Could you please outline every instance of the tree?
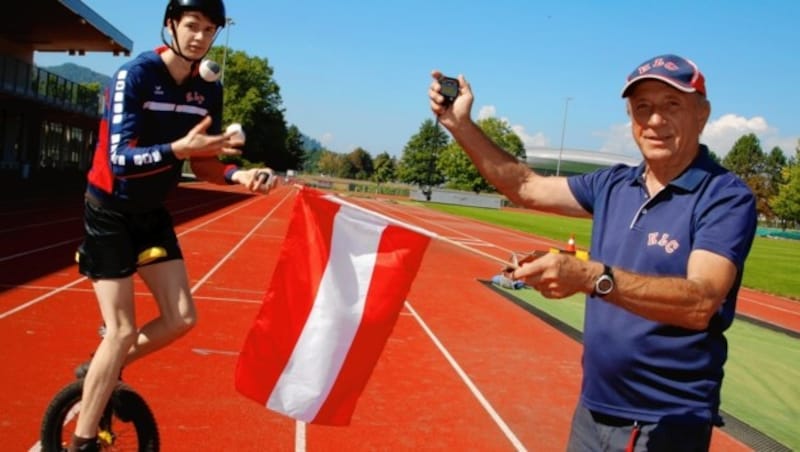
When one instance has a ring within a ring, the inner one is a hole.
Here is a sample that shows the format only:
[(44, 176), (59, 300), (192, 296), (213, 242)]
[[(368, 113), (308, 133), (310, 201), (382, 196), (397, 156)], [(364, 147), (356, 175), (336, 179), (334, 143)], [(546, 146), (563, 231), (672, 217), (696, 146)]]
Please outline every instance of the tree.
[(758, 213), (769, 218), (774, 216), (768, 200), (773, 196), (770, 183), (770, 179), (766, 173), (767, 159), (761, 148), (759, 140), (754, 133), (750, 133), (739, 138), (723, 161), (723, 165), (744, 180), (753, 192), (756, 198), (756, 208)]
[(783, 169), (783, 177), (786, 182), (779, 186), (778, 193), (772, 200), (770, 204), (776, 216), (781, 219), (784, 229), (789, 222), (796, 224), (800, 221), (800, 163), (796, 163)]
[(101, 106), (103, 85), (98, 82), (87, 82), (79, 84), (77, 91), (77, 98), (76, 100), (79, 105), (89, 107), (95, 108), (99, 111)]
[(709, 157), (710, 157), (712, 161), (716, 162), (718, 164), (722, 165), (722, 160), (716, 153), (709, 149)]
[(764, 165), (764, 171), (765, 195), (767, 199), (769, 211), (768, 216), (771, 218), (775, 216), (770, 200), (775, 197), (778, 193), (781, 185), (784, 181), (784, 169), (787, 165), (787, 159), (781, 148), (776, 146), (770, 152), (765, 158)]
[(373, 181), (379, 184), (394, 181), (397, 168), (397, 164), (396, 159), (384, 151), (383, 153), (377, 155), (373, 161), (374, 165), (374, 171), (372, 177)]
[(725, 157), (723, 161), (724, 166), (745, 180), (755, 175), (763, 173), (765, 156), (761, 148), (759, 140), (754, 133), (750, 133), (739, 138), (735, 143), (731, 150)]
[[(458, 143), (452, 142), (442, 153), (438, 162), (438, 170), (446, 176), (446, 187), (464, 190), (469, 190), (476, 193), (485, 192), (494, 192), (495, 190), (482, 176)], [(478, 121), (477, 124), (491, 140), (503, 149), (518, 158), (526, 157), (524, 146), (519, 136), (514, 133), (507, 122), (497, 118), (489, 117)]]
[(348, 178), (360, 180), (366, 180), (370, 178), (374, 170), (373, 167), (373, 161), (371, 155), (365, 150), (360, 147), (358, 147), (350, 153), (346, 155), (346, 158), (349, 163), (349, 171)]
[(323, 174), (332, 177), (345, 178), (349, 176), (349, 169), (350, 171), (349, 163), (343, 155), (327, 150), (323, 150), (318, 162), (318, 171)]
[(306, 157), (304, 147), (304, 136), (296, 125), (291, 125), (287, 131), (286, 144), (286, 148), (288, 157), (287, 161), (288, 161), (287, 169), (294, 169), (298, 170), (303, 167)]
[(422, 124), (417, 134), (412, 137), (403, 149), (400, 163), (398, 167), (398, 178), (403, 182), (420, 186), (426, 194), (426, 198), (430, 199), (430, 188), (439, 185), (444, 182), (444, 177), (436, 168), (439, 155), (449, 141), (448, 135), (431, 119), (426, 119)]
[(324, 153), (325, 149), (320, 148), (309, 151), (306, 151), (304, 164), (302, 168), (304, 172), (313, 174), (314, 173), (319, 173), (319, 162), (321, 158)]
[(792, 166), (797, 164), (800, 163), (800, 139), (798, 139), (797, 145), (795, 151), (795, 155), (790, 157), (787, 163), (788, 165)]
[[(236, 122), (241, 123), (247, 134), (247, 141), (243, 149), (243, 158), (253, 162), (263, 162), (276, 169), (281, 170), (298, 167), (299, 161), (298, 156), (287, 148), (288, 131), (284, 117), (279, 87), (273, 77), (274, 72), (266, 58), (249, 57), (245, 52), (228, 49), (225, 64), (223, 120), (224, 125)], [(216, 46), (208, 53), (208, 58), (220, 62), (225, 47)]]

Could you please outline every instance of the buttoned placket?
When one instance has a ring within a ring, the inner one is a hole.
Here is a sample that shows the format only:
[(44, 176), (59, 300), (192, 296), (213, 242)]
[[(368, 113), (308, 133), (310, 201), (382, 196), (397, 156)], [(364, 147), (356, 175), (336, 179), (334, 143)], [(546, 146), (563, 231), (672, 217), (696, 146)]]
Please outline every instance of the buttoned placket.
[(637, 210), (628, 228), (632, 230), (641, 217), (647, 213), (648, 206), (650, 206), (658, 196), (668, 186), (665, 186), (660, 190), (653, 196), (651, 197), (647, 191), (646, 183), (643, 175), (639, 177), (640, 187), (643, 193), (644, 201), (640, 207)]

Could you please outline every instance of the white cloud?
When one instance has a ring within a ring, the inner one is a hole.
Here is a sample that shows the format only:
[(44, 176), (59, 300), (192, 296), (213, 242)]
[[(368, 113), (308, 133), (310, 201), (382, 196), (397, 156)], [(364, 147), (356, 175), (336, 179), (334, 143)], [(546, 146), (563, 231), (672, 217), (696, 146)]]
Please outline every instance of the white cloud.
[(615, 124), (609, 127), (606, 131), (596, 132), (592, 135), (599, 137), (603, 140), (599, 150), (602, 152), (632, 156), (639, 156), (640, 153), (631, 135), (631, 121), (623, 124)]
[(781, 148), (787, 157), (793, 156), (798, 143), (798, 137), (783, 136), (777, 128), (769, 125), (765, 118), (759, 116), (747, 118), (733, 114), (725, 114), (718, 119), (710, 121), (706, 126), (701, 140), (709, 146), (718, 156), (723, 157), (728, 153), (735, 143), (741, 136), (752, 133), (758, 137), (763, 152), (768, 153), (776, 146)]
[(326, 133), (323, 133), (319, 140), (322, 145), (327, 148), (329, 148), (332, 143), (333, 143), (335, 138), (333, 133), (328, 132), (324, 132)]
[(541, 132), (537, 132), (530, 136), (525, 130), (524, 126), (520, 125), (514, 125), (510, 127), (519, 137), (523, 143), (525, 148), (540, 147), (549, 147), (550, 145), (549, 139)]
[(733, 114), (725, 114), (717, 119), (713, 119), (708, 122), (702, 134), (701, 141), (709, 146), (712, 151), (720, 157), (724, 157), (730, 150), (734, 144), (741, 136), (752, 133), (756, 135), (762, 142), (762, 149), (767, 153), (770, 149), (764, 149), (765, 145), (764, 139), (768, 136), (777, 136), (777, 130), (769, 126), (764, 118), (759, 116), (747, 118)]
[(479, 110), (478, 116), (478, 120), (485, 119), (487, 118), (496, 116), (496, 107), (491, 105), (486, 105), (488, 106), (482, 106)]
[[(532, 135), (528, 134), (523, 125), (510, 125), (511, 124), (508, 118), (499, 118), (507, 124), (509, 124), (511, 129), (519, 136), (525, 148), (534, 147), (548, 147), (550, 144), (549, 139), (541, 132), (537, 132)], [(488, 105), (480, 108), (478, 115), (478, 120), (496, 116), (496, 106)]]

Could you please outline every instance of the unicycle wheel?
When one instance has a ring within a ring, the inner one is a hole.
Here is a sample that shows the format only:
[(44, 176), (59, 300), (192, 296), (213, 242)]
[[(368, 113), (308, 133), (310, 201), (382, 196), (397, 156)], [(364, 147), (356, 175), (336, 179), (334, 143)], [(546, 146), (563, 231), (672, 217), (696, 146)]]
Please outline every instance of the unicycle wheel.
[[(154, 452), (159, 451), (159, 436), (154, 416), (142, 397), (129, 386), (120, 382), (114, 390), (98, 426), (98, 442), (100, 450)], [(40, 431), (42, 452), (62, 452), (69, 444), (76, 427), (82, 394), (83, 380), (77, 380), (64, 387), (52, 400), (46, 410)]]

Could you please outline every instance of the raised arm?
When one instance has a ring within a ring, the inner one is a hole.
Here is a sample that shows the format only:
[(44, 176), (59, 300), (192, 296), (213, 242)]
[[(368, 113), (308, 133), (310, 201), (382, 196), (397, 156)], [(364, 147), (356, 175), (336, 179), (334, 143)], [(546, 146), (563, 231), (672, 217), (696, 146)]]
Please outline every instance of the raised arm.
[(581, 207), (572, 194), (564, 177), (549, 177), (538, 175), (523, 162), (501, 148), (490, 139), (471, 118), (471, 110), (474, 97), (469, 84), (463, 76), (459, 76), (459, 95), (451, 105), (443, 104), (444, 98), (441, 94), (439, 79), (442, 75), (439, 71), (432, 71), (433, 80), (429, 89), (430, 107), (441, 123), (445, 127), (464, 150), (482, 175), (500, 192), (516, 204), (534, 209), (585, 218), (589, 214)]

